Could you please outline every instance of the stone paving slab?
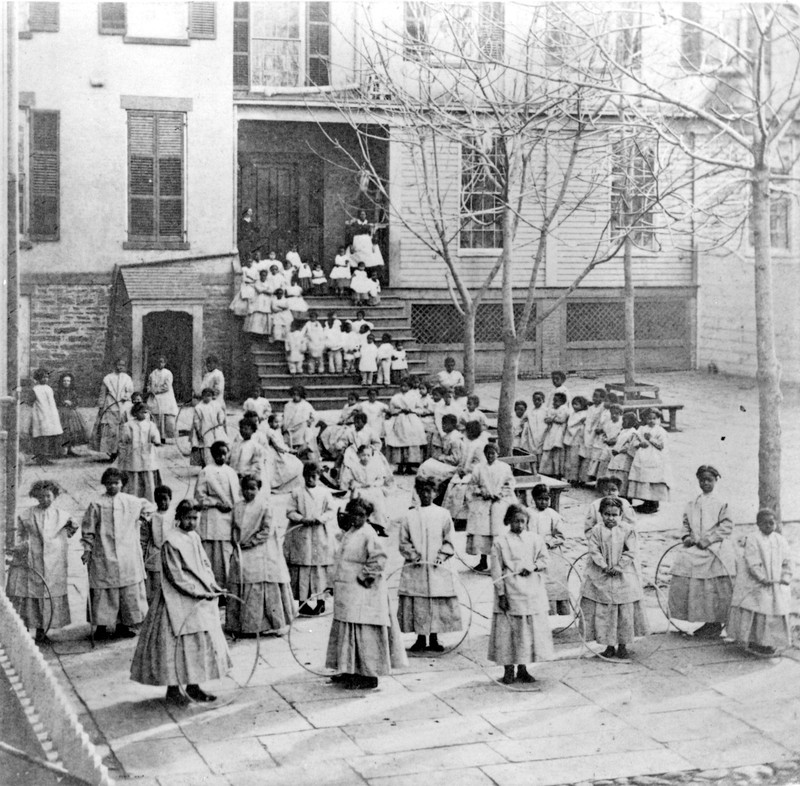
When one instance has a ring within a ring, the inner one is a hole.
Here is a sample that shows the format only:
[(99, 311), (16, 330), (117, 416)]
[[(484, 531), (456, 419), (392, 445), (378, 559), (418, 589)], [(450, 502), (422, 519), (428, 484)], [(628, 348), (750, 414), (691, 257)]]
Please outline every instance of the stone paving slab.
[(370, 778), (368, 782), (372, 786), (491, 786), (494, 782), (479, 769), (475, 768), (448, 770), (436, 772), (412, 773), (401, 775), (391, 775), (387, 777)]
[(656, 741), (668, 744), (687, 740), (705, 742), (709, 747), (713, 747), (717, 738), (728, 738), (738, 735), (745, 736), (752, 732), (752, 728), (720, 707), (694, 709), (690, 712), (679, 711), (657, 712), (626, 715), (625, 720), (629, 725), (645, 731)]
[(151, 740), (133, 743), (115, 748), (114, 752), (129, 776), (144, 775), (164, 777), (165, 776), (191, 773), (208, 774), (212, 771), (192, 744), (185, 737), (165, 740)]
[(331, 759), (347, 759), (363, 755), (364, 751), (340, 728), (325, 728), (258, 738), (273, 759), (281, 766), (299, 764), (308, 761), (310, 751), (319, 762), (326, 762)]
[(503, 713), (493, 712), (490, 716), (492, 725), (513, 741), (531, 738), (550, 738), (588, 733), (596, 734), (607, 733), (612, 734), (630, 731), (631, 725), (612, 713), (595, 705), (586, 705), (534, 710), (527, 710)]
[(327, 761), (322, 768), (310, 755), (306, 765), (292, 765), (264, 771), (238, 771), (227, 774), (232, 786), (356, 786), (366, 782), (350, 765), (343, 761)]
[(249, 737), (236, 741), (234, 750), (230, 740), (198, 743), (195, 747), (198, 753), (214, 774), (226, 774), (234, 771), (239, 772), (246, 770), (263, 771), (279, 765), (267, 754), (265, 748), (257, 738)]
[(711, 769), (728, 768), (776, 761), (793, 757), (793, 753), (788, 749), (755, 731), (748, 731), (706, 739), (683, 740), (670, 743), (668, 747), (690, 763), (694, 767), (700, 769)]
[(642, 753), (638, 752), (602, 754), (580, 757), (571, 757), (543, 761), (487, 766), (482, 769), (498, 786), (552, 786), (559, 784), (664, 772), (687, 769), (690, 765), (686, 760), (671, 750), (659, 749)]

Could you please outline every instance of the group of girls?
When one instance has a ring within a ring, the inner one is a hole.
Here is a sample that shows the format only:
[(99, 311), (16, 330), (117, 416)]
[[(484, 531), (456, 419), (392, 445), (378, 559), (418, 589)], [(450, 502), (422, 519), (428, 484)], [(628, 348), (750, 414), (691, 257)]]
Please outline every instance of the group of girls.
[[(330, 286), (328, 291), (341, 297), (349, 293), (351, 300), (354, 304), (376, 305), (380, 304), (381, 286), (378, 273), (378, 268), (382, 263), (382, 258), (378, 249), (378, 256), (381, 260), (380, 265), (369, 265), (362, 259), (360, 254), (342, 245), (338, 250), (330, 274)], [(371, 257), (366, 261), (370, 261), (376, 257)]]
[(570, 398), (565, 384), (567, 375), (560, 371), (554, 371), (551, 376), (554, 389), (547, 395), (541, 391), (533, 392), (531, 409), (523, 400), (515, 402), (513, 446), (531, 454), (540, 473), (568, 481), (575, 486), (589, 485), (610, 474), (621, 481), (620, 495), (625, 498), (642, 500), (637, 510), (642, 513), (658, 512), (660, 502), (668, 500), (672, 483), (670, 462), (665, 429), (660, 425), (661, 413), (656, 407), (642, 412), (643, 424), (639, 423), (634, 412), (624, 412), (616, 395), (601, 388), (594, 389), (590, 403), (583, 395)]

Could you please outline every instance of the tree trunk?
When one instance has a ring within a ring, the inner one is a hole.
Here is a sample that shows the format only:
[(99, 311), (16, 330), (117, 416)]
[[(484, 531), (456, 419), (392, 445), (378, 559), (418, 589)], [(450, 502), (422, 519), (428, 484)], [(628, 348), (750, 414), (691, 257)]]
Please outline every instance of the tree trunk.
[(465, 381), (465, 386), (468, 392), (473, 392), (475, 385), (475, 367), (476, 359), (475, 354), (476, 348), (475, 337), (476, 307), (473, 303), (468, 306), (464, 303), (463, 355), (463, 374)]
[(504, 349), (500, 396), (498, 406), (498, 440), (500, 456), (512, 455), (513, 429), (512, 417), (516, 395), (516, 384), (518, 377), (522, 343), (518, 338), (510, 334), (504, 334)]
[(753, 170), (752, 195), (753, 208), (751, 218), (754, 240), (754, 278), (756, 325), (757, 375), (759, 398), (759, 507), (772, 509), (780, 523), (781, 453), (781, 408), (780, 369), (775, 346), (773, 291), (770, 238), (770, 175), (768, 167), (759, 164)]
[(631, 239), (629, 235), (625, 240), (623, 259), (624, 281), (624, 311), (625, 345), (624, 355), (625, 373), (624, 385), (626, 392), (636, 384), (635, 379), (635, 293), (633, 280)]

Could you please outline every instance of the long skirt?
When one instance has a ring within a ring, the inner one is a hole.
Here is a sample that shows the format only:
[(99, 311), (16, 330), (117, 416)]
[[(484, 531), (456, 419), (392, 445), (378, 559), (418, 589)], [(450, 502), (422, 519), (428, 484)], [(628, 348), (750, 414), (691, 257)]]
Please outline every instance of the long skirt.
[(128, 477), (128, 481), (126, 485), (126, 493), (154, 502), (154, 491), (156, 487), (162, 484), (162, 482), (159, 470), (141, 471), (134, 471), (126, 470)]
[(723, 623), (727, 621), (730, 608), (733, 588), (733, 580), (727, 576), (705, 579), (680, 576), (671, 576), (668, 598), (668, 605), (670, 616), (676, 619), (692, 622), (712, 622)]
[(581, 480), (581, 465), (583, 460), (580, 454), (580, 444), (574, 444), (565, 448), (564, 467), (564, 479), (571, 482), (577, 482)]
[(47, 629), (51, 630), (65, 627), (71, 623), (71, 618), (67, 594), (54, 596), (51, 602), (49, 598), (22, 597), (9, 594), (8, 598), (28, 629)]
[(161, 587), (162, 574), (161, 571), (153, 571), (147, 570), (146, 573), (145, 584), (146, 596), (148, 605), (152, 604), (157, 594)]
[(571, 563), (564, 557), (560, 547), (548, 551), (548, 563), (545, 576), (547, 596), (551, 606), (551, 613), (570, 613), (570, 596), (567, 581)]
[(332, 575), (329, 575), (329, 566), (321, 565), (312, 566), (289, 564), (290, 584), (294, 598), (301, 602), (306, 600), (313, 595), (317, 595), (332, 586)]
[(143, 580), (135, 584), (117, 588), (90, 588), (91, 621), (93, 625), (110, 627), (120, 623), (126, 625), (137, 625), (144, 620), (147, 609), (145, 582)]
[(71, 408), (63, 407), (58, 409), (59, 417), (62, 425), (63, 433), (61, 437), (61, 444), (69, 447), (88, 444), (90, 436), (88, 427), (85, 421), (77, 409)]
[(619, 604), (603, 604), (587, 598), (581, 598), (581, 605), (583, 632), (584, 638), (588, 641), (594, 640), (599, 644), (610, 646), (621, 644), (627, 645), (633, 642), (635, 637), (647, 635), (649, 630), (643, 607), (641, 601)]
[(279, 632), (286, 628), (297, 615), (289, 584), (268, 582), (258, 582), (256, 583), (246, 583), (241, 587), (234, 583), (229, 589), (242, 598), (244, 604), (234, 598), (229, 598), (227, 608), (226, 629), (233, 633), (250, 633)]
[(159, 431), (159, 433), (163, 439), (171, 439), (175, 437), (175, 433), (176, 415), (172, 414), (161, 414), (157, 412), (153, 414), (153, 419)]
[(558, 477), (562, 476), (564, 471), (564, 448), (555, 448), (543, 452), (541, 464), (538, 471), (546, 475)]
[(731, 637), (744, 646), (755, 645), (766, 647), (772, 647), (779, 650), (791, 647), (792, 642), (789, 617), (780, 615), (768, 615), (732, 605), (727, 626), (727, 635)]
[(221, 587), (227, 587), (231, 558), (233, 551), (233, 546), (230, 541), (216, 540), (202, 540), (202, 544), (205, 550), (210, 562), (216, 583)]
[(58, 457), (62, 455), (63, 435), (53, 435), (49, 436), (32, 437), (31, 442), (33, 456), (46, 457)]
[(468, 474), (461, 478), (454, 476), (449, 483), (443, 502), (443, 506), (449, 510), (453, 519), (466, 519), (468, 515), (467, 502), (466, 503), (467, 492), (471, 475)]
[(660, 502), (669, 500), (669, 487), (663, 483), (653, 483), (629, 480), (627, 497), (630, 499), (638, 499), (646, 501), (655, 501)]
[(269, 335), (271, 328), (271, 315), (267, 313), (258, 311), (254, 311), (246, 316), (243, 327), (244, 332), (262, 335)]
[(119, 430), (124, 418), (114, 410), (108, 409), (103, 414), (99, 421), (95, 424), (93, 438), (93, 443), (91, 447), (96, 450), (111, 455), (118, 453)]
[(466, 543), (466, 553), (469, 555), (487, 555), (491, 554), (494, 538), (491, 536), (471, 534), (467, 534)]
[(393, 464), (419, 464), (422, 460), (422, 449), (420, 445), (402, 446), (387, 446), (388, 461)]
[(390, 625), (383, 626), (344, 622), (334, 619), (329, 636), (325, 666), (342, 673), (374, 677), (390, 674), (392, 668), (400, 668), (407, 665), (407, 659), (397, 621), (394, 615), (390, 613)]
[(221, 626), (215, 625), (211, 630), (177, 636), (172, 630), (163, 597), (163, 593), (159, 591), (142, 627), (131, 666), (131, 677), (134, 681), (148, 685), (164, 685), (195, 684), (224, 677), (231, 669), (232, 663)]
[(548, 660), (553, 657), (553, 649), (552, 636), (547, 618), (539, 615), (513, 615), (495, 611), (492, 618), (488, 650), (488, 658), (493, 662), (504, 665), (526, 664), (537, 661)]
[(459, 601), (457, 597), (430, 597), (410, 596), (400, 594), (398, 598), (398, 607), (397, 616), (400, 630), (405, 633), (415, 633), (419, 635), (425, 635), (461, 631), (462, 625)]

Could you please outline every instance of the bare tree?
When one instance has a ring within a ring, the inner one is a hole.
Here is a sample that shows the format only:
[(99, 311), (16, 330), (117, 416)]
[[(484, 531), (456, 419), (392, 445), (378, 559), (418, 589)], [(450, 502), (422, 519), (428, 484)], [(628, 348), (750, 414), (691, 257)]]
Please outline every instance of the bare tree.
[(793, 161), (790, 140), (800, 107), (800, 16), (795, 5), (783, 4), (667, 4), (634, 6), (637, 18), (632, 27), (649, 40), (648, 56), (633, 62), (627, 61), (596, 31), (598, 8), (588, 4), (575, 4), (570, 13), (572, 34), (593, 51), (592, 57), (604, 65), (597, 74), (574, 70), (569, 83), (604, 92), (661, 141), (693, 161), (707, 187), (694, 196), (695, 232), (704, 249), (745, 247), (749, 233), (754, 263), (757, 375), (759, 394), (759, 505), (780, 512), (781, 390), (774, 324), (771, 219), (773, 205), (786, 199)]

